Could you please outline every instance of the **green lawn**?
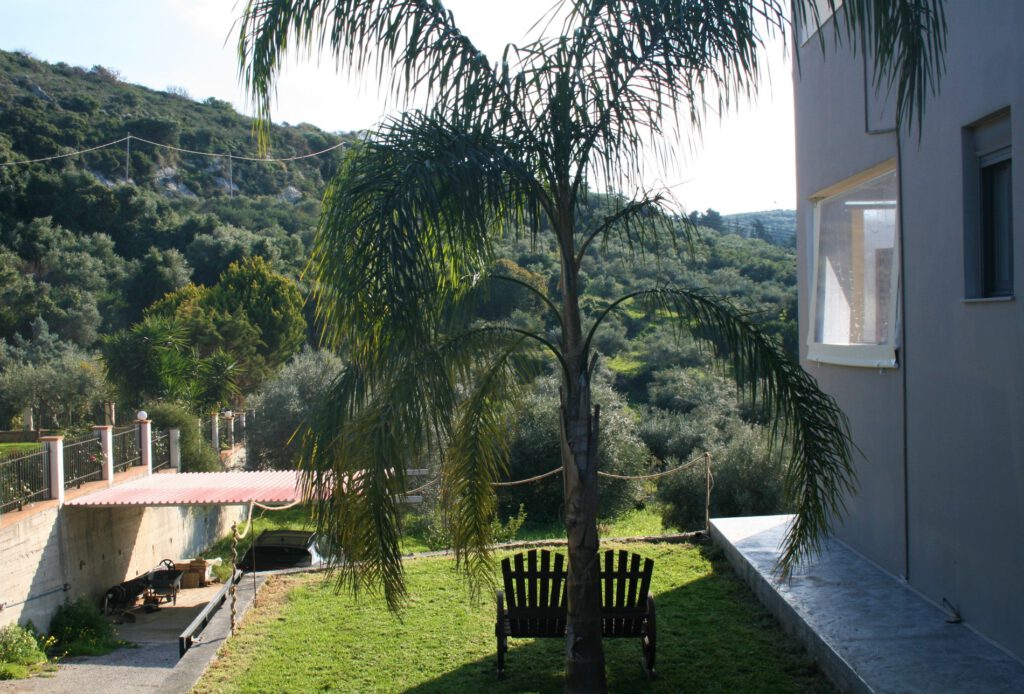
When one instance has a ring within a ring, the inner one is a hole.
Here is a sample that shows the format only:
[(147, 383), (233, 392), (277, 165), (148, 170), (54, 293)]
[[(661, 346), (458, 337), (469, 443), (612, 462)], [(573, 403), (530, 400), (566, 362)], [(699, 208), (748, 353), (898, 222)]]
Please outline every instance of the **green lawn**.
[[(625, 512), (613, 520), (601, 522), (599, 526), (599, 535), (603, 538), (619, 538), (661, 535), (680, 532), (676, 528), (663, 526), (660, 511), (655, 507), (649, 505), (642, 509), (636, 509)], [(565, 527), (561, 521), (532, 524), (527, 516), (527, 521), (517, 534), (516, 540), (520, 541), (541, 540), (554, 538), (561, 539), (565, 537)]]
[[(647, 536), (678, 532), (676, 528), (667, 528), (662, 525), (660, 513), (655, 507), (649, 506), (643, 509), (627, 511), (616, 519), (600, 524), (600, 536), (609, 538)], [(253, 538), (264, 530), (289, 528), (293, 529), (314, 528), (307, 508), (299, 506), (280, 511), (267, 511), (256, 509), (254, 513), (253, 528), (246, 537), (239, 541), (238, 554), (240, 558), (248, 548)], [(526, 524), (517, 532), (516, 541), (540, 540), (564, 537), (565, 530), (562, 522), (542, 523), (531, 523), (528, 516)], [(402, 551), (407, 554), (427, 552), (431, 549), (422, 537), (408, 533), (402, 537)], [(227, 535), (206, 550), (202, 556), (209, 558), (217, 556), (229, 561), (231, 554), (231, 536)]]
[(37, 442), (28, 442), (26, 443), (0, 443), (0, 458), (4, 458), (15, 457), (21, 454), (25, 454), (37, 452), (41, 449), (41, 444)]
[[(412, 559), (405, 562), (410, 600), (401, 616), (390, 614), (377, 596), (338, 594), (320, 573), (273, 578), (262, 590), (257, 604), (194, 691), (205, 693), (236, 692), (481, 692), (562, 692), (562, 640), (511, 639), (505, 681), (495, 681), (494, 603), (489, 593), (473, 605), (450, 557)], [(655, 560), (653, 589), (658, 607), (658, 679), (650, 684), (641, 672), (639, 640), (606, 639), (607, 674), (612, 692), (825, 692), (834, 690), (796, 644), (786, 636), (714, 550), (678, 544), (636, 544), (628, 548)]]

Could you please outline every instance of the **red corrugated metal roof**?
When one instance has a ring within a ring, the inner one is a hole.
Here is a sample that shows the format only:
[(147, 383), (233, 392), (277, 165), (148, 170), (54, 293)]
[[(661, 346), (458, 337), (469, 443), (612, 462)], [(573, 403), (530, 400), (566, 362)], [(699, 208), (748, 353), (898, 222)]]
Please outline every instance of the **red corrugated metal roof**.
[(264, 503), (286, 503), (299, 500), (302, 494), (297, 471), (231, 471), (151, 475), (68, 501), (66, 506), (89, 507), (242, 504), (252, 501)]

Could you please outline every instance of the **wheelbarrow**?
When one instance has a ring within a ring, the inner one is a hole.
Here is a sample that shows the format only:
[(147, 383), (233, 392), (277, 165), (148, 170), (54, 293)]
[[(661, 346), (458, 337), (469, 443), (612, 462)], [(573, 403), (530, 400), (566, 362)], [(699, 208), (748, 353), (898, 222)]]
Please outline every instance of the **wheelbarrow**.
[(150, 605), (157, 605), (161, 602), (171, 601), (175, 605), (177, 593), (180, 589), (184, 571), (176, 569), (173, 561), (169, 559), (163, 559), (160, 564), (161, 568), (153, 569), (148, 576), (148, 586), (143, 603)]

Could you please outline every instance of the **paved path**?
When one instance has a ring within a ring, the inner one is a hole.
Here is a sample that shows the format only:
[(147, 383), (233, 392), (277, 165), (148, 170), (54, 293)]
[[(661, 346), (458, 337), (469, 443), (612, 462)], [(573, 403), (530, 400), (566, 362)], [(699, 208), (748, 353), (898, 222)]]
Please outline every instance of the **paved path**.
[(785, 628), (803, 641), (812, 655), (841, 690), (861, 694), (875, 692), (1013, 694), (1024, 692), (1024, 666), (964, 625), (947, 623), (948, 614), (900, 581), (875, 566), (837, 540), (829, 541), (819, 558), (795, 568), (789, 581), (781, 581), (773, 572), (791, 516), (712, 519), (712, 536), (725, 552), (733, 566)]
[[(230, 608), (227, 602), (203, 632), (201, 641), (179, 660), (177, 637), (222, 586), (216, 585), (205, 589), (182, 591), (177, 607), (165, 607), (152, 614), (139, 613), (136, 623), (118, 626), (119, 636), (135, 644), (136, 648), (120, 648), (105, 656), (68, 658), (61, 661), (56, 672), (23, 680), (0, 681), (0, 694), (29, 693), (64, 694), (131, 694), (138, 692), (187, 692), (194, 686), (230, 630)], [(251, 580), (243, 580), (237, 589), (239, 620), (252, 601), (253, 585)], [(257, 588), (265, 580), (260, 576)]]

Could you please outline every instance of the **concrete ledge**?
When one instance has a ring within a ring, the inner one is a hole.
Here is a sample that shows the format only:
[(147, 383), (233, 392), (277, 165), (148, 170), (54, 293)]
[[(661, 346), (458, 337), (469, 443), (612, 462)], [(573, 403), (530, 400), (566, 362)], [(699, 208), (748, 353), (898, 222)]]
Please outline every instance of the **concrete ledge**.
[[(158, 690), (159, 694), (183, 694), (191, 691), (198, 682), (216, 656), (219, 649), (230, 635), (231, 598), (228, 597), (187, 653), (178, 661), (173, 670)], [(236, 620), (239, 625), (245, 614), (251, 606), (256, 595), (265, 583), (266, 577), (257, 573), (255, 588), (251, 575), (245, 575), (236, 587)]]
[(1024, 692), (1024, 665), (964, 625), (946, 623), (947, 614), (903, 583), (835, 540), (828, 542), (820, 558), (796, 569), (788, 581), (780, 581), (774, 573), (780, 546), (791, 516), (712, 519), (711, 537), (723, 550), (733, 567), (785, 629), (803, 642), (813, 658), (842, 692), (960, 692), (1011, 693)]

